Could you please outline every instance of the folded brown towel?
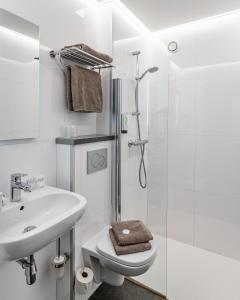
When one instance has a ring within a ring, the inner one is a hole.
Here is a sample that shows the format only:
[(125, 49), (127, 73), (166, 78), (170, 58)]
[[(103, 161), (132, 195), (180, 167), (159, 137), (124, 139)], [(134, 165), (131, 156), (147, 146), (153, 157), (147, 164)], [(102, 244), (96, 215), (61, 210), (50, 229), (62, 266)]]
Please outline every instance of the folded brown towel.
[(112, 57), (106, 54), (95, 50), (87, 45), (83, 43), (79, 44), (77, 44), (69, 46), (64, 47), (64, 48), (68, 48), (75, 47), (81, 49), (81, 50), (90, 54), (100, 59), (105, 61), (106, 62), (111, 63), (113, 61)]
[(149, 242), (145, 243), (141, 243), (132, 245), (120, 246), (118, 245), (116, 240), (112, 229), (109, 229), (109, 233), (110, 237), (111, 240), (115, 251), (117, 255), (123, 255), (135, 253), (142, 252), (146, 251), (151, 249), (151, 245)]
[(72, 66), (67, 69), (66, 77), (67, 83), (67, 97), (69, 109), (74, 111), (81, 112), (102, 112), (103, 101), (102, 97), (101, 76), (97, 72), (82, 68), (78, 66)]
[(149, 240), (153, 240), (153, 237), (151, 233), (148, 229), (143, 223), (142, 221), (136, 220), (129, 220), (131, 221), (115, 222), (112, 223), (112, 228), (117, 244), (120, 246), (130, 245), (135, 244), (148, 242)]

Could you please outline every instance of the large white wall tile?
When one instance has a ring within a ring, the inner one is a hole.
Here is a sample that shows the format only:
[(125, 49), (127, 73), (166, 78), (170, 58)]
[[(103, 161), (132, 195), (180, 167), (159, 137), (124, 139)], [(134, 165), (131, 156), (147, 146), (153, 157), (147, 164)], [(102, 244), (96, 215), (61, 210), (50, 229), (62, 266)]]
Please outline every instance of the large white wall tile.
[(169, 82), (169, 108), (168, 127), (169, 133), (178, 134), (195, 134), (195, 114), (196, 92), (196, 80), (192, 79), (188, 80), (174, 80)]
[(174, 135), (170, 134), (168, 138), (168, 183), (170, 187), (176, 187), (180, 188), (193, 190), (194, 184), (194, 175), (195, 153), (195, 137), (191, 135)]
[(203, 79), (199, 79), (197, 86), (196, 116), (197, 129), (196, 130), (197, 134), (204, 135), (212, 135), (235, 136), (240, 136), (240, 102), (239, 100), (240, 94), (239, 77), (234, 77), (227, 76), (223, 77), (209, 78)]
[(167, 218), (168, 196), (168, 190), (167, 185), (154, 184), (150, 183), (149, 186), (147, 194), (148, 200), (148, 213), (147, 224), (153, 233), (161, 235), (163, 237), (167, 237)]
[(167, 185), (168, 163), (167, 156), (168, 158), (167, 138), (164, 138), (161, 143), (155, 143), (150, 139), (149, 145), (148, 158), (148, 181), (150, 184), (163, 185)]
[(167, 226), (167, 234), (168, 238), (174, 239), (185, 243), (193, 245), (194, 243), (194, 216), (195, 210), (194, 212), (195, 206), (194, 191), (190, 190), (186, 190), (173, 188), (168, 188), (168, 203)]
[(196, 168), (196, 182), (195, 186), (196, 190), (201, 192), (236, 197), (240, 197), (240, 168), (239, 170), (240, 162), (240, 138), (209, 136), (199, 136), (197, 143)]

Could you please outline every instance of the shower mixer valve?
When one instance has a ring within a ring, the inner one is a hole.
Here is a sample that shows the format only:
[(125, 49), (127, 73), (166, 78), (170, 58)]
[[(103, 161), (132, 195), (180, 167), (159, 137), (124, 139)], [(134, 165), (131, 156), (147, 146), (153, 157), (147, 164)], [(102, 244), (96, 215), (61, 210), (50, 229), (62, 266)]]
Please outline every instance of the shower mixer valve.
[(148, 140), (134, 140), (136, 141), (129, 140), (128, 145), (131, 149), (132, 146), (139, 146), (146, 145), (148, 142)]

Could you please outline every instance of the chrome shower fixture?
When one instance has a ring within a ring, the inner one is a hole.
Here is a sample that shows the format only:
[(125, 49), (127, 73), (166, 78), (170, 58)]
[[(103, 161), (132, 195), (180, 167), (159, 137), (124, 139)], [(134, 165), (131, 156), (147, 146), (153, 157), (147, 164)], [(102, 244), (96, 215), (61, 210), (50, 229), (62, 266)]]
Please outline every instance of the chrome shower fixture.
[(134, 56), (137, 56), (141, 54), (141, 51), (139, 50), (135, 50), (137, 51), (133, 51), (131, 54)]
[(147, 69), (141, 76), (136, 79), (140, 81), (145, 77), (145, 75), (148, 73), (154, 73), (158, 71), (159, 69), (159, 68), (154, 66), (154, 67)]
[(139, 175), (139, 183), (141, 187), (141, 188), (145, 189), (147, 186), (147, 174), (145, 162), (145, 147), (148, 142), (148, 140), (143, 140), (142, 138), (140, 122), (139, 101), (139, 88), (141, 80), (145, 77), (145, 75), (149, 73), (153, 73), (158, 72), (159, 68), (155, 66), (147, 69), (140, 77), (139, 66), (139, 56), (142, 52), (138, 50), (131, 53), (134, 56), (136, 56), (136, 74), (135, 79), (136, 83), (135, 90), (135, 103), (136, 111), (131, 114), (135, 116), (136, 116), (137, 126), (137, 132), (138, 136), (136, 140), (135, 141), (131, 140), (128, 143), (129, 149), (133, 146), (137, 146), (140, 148), (140, 152), (141, 156), (138, 175)]

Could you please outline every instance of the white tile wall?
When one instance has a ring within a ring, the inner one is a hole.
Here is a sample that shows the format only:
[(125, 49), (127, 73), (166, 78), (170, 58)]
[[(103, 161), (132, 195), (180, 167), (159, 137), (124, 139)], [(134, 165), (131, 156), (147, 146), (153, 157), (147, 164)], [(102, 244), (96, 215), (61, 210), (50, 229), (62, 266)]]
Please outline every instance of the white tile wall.
[(176, 188), (169, 187), (168, 190), (168, 215), (167, 213), (168, 223), (167, 234), (173, 239), (180, 240), (185, 243), (190, 244), (194, 244), (194, 224), (195, 218), (194, 213), (195, 215), (194, 198), (194, 192), (191, 190), (187, 190)]
[(184, 189), (188, 189), (192, 190), (194, 187), (194, 175), (195, 153), (195, 140), (194, 136), (190, 135), (174, 135), (170, 134), (168, 138), (168, 185), (171, 187), (176, 187)]
[[(153, 233), (160, 235), (161, 235), (162, 239), (162, 243), (166, 237), (167, 231), (167, 220), (168, 198), (168, 190), (166, 185), (153, 184), (151, 183), (149, 184), (148, 195), (148, 213), (147, 224)], [(159, 256), (162, 256), (162, 260), (166, 259), (166, 257), (164, 257), (165, 253), (158, 253)], [(163, 284), (162, 288), (165, 289), (165, 287)], [(165, 246), (167, 245), (162, 245)]]
[(186, 79), (180, 80), (171, 80), (169, 84), (169, 117), (168, 132), (172, 134), (195, 134), (195, 120), (196, 90), (197, 84), (195, 79)]
[[(238, 166), (240, 165), (240, 157), (239, 153), (240, 149), (240, 138), (212, 136), (201, 136), (197, 138), (196, 161), (196, 176), (195, 187), (197, 191), (225, 196), (240, 197), (240, 171)], [(227, 198), (226, 200), (226, 206), (227, 204)]]
[[(107, 132), (108, 126), (108, 117), (107, 113), (102, 118), (92, 114), (69, 113), (66, 108), (65, 99), (64, 76), (62, 72), (48, 54), (48, 49), (59, 49), (64, 46), (82, 41), (99, 50), (111, 54), (112, 50), (111, 14), (109, 10), (94, 11), (83, 19), (74, 12), (82, 7), (78, 0), (69, 1), (25, 0), (21, 1), (13, 0), (6, 1), (0, 0), (0, 6), (40, 26), (42, 48), (40, 54), (40, 101), (39, 105), (40, 131), (40, 138), (36, 140), (24, 141), (0, 142), (0, 190), (9, 193), (9, 178), (11, 173), (20, 171), (30, 174), (44, 174), (49, 185), (56, 186), (56, 153), (55, 136), (62, 136), (64, 126), (70, 124), (81, 125), (82, 134), (91, 134), (97, 131)], [(0, 299), (37, 300), (53, 300), (56, 296), (56, 281), (50, 279), (48, 271), (49, 263), (49, 258), (55, 254), (55, 243), (51, 245), (41, 250), (37, 256), (37, 262), (39, 270), (37, 284), (30, 288), (26, 286), (23, 272), (18, 265), (14, 263), (2, 265), (0, 269)], [(107, 109), (109, 101), (108, 78), (107, 71), (103, 72), (104, 100)], [(8, 289), (11, 285), (14, 289)]]
[[(229, 75), (225, 76), (219, 77), (204, 78), (199, 80), (197, 87), (196, 110), (196, 132), (200, 135), (211, 135), (234, 136), (240, 136), (240, 122), (239, 118), (240, 110), (240, 105), (238, 100), (240, 95), (239, 78), (234, 76), (230, 77)], [(222, 72), (224, 72), (223, 68)]]
[(168, 237), (231, 257), (239, 259), (240, 246), (237, 233), (239, 216), (238, 203), (240, 199), (240, 154), (239, 127), (240, 113), (239, 98), (240, 94), (239, 83), (239, 43), (236, 43), (236, 35), (240, 28), (239, 13), (180, 26), (162, 31), (158, 36), (163, 43), (167, 46), (170, 40), (178, 41), (179, 49), (177, 53), (169, 55), (170, 62), (168, 140), (168, 199), (169, 203), (168, 230)]

